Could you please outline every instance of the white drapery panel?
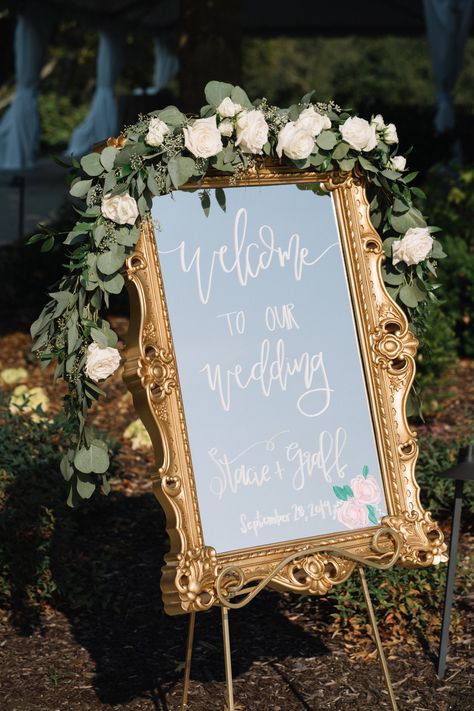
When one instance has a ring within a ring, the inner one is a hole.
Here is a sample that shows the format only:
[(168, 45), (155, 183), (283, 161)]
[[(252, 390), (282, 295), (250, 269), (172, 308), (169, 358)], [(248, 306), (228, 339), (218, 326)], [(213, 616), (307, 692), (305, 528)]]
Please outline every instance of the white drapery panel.
[(168, 84), (175, 76), (178, 70), (178, 58), (176, 52), (169, 42), (159, 37), (155, 37), (154, 42), (154, 63), (153, 88), (155, 93), (165, 88)]
[(40, 125), (37, 102), (38, 85), (43, 60), (52, 25), (52, 19), (46, 8), (41, 12), (32, 8), (18, 17), (15, 33), (15, 57), (16, 91), (12, 104), (5, 113), (0, 123), (0, 169), (19, 169), (28, 168), (33, 165), (39, 145), (40, 135)]
[(455, 84), (463, 65), (465, 45), (470, 29), (472, 17), (473, 0), (424, 0), (424, 5), (437, 97), (437, 108), (435, 120), (436, 129), (440, 134), (454, 128), (455, 120), (453, 93)]
[(93, 144), (116, 134), (118, 130), (118, 116), (115, 92), (115, 84), (121, 71), (124, 38), (123, 33), (119, 28), (107, 28), (100, 31), (96, 74), (97, 80), (96, 89), (90, 109), (84, 121), (73, 132), (67, 150), (67, 155), (81, 156), (90, 151)]

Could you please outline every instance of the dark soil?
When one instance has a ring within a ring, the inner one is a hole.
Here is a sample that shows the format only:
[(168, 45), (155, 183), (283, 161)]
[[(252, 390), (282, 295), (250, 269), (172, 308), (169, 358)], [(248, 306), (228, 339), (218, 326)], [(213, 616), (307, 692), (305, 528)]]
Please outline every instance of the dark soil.
[[(92, 603), (44, 605), (36, 619), (21, 610), (2, 619), (0, 636), (0, 707), (2, 711), (96, 711), (105, 709), (177, 711), (180, 707), (187, 618), (164, 615), (160, 593), (160, 569), (167, 544), (162, 513), (151, 492), (152, 455), (149, 451), (133, 450), (122, 434), (135, 415), (118, 374), (107, 385), (107, 400), (98, 406), (94, 423), (121, 442), (111, 495), (80, 511), (81, 527), (69, 553), (51, 561), (55, 579), (72, 590), (84, 590), (90, 582), (97, 592)], [(311, 711), (322, 708), (340, 711), (381, 710), (390, 708), (369, 628), (346, 633), (330, 622), (326, 603), (307, 604), (294, 595), (265, 591), (246, 609), (230, 613), (236, 703), (247, 711)], [(414, 634), (397, 639), (386, 625), (380, 625), (400, 711), (467, 711), (473, 707), (473, 641), (474, 601), (463, 595), (456, 603), (463, 616), (462, 634), (453, 634), (445, 681), (438, 680), (435, 672), (436, 638), (424, 639)], [(190, 711), (211, 711), (224, 708), (225, 683), (219, 610), (215, 609), (209, 613), (198, 615), (190, 693)], [(41, 374), (35, 362), (29, 358), (29, 336), (12, 328), (0, 341), (0, 368), (26, 366), (30, 383), (46, 387), (54, 410), (58, 410), (60, 389), (51, 387), (49, 375)], [(464, 363), (448, 404), (421, 429), (450, 436), (465, 425), (459, 418), (459, 400), (474, 402), (474, 364)], [(474, 539), (465, 533), (462, 543), (467, 554), (474, 548)], [(123, 332), (127, 328), (125, 319), (113, 323)], [(67, 566), (68, 554), (75, 565)]]

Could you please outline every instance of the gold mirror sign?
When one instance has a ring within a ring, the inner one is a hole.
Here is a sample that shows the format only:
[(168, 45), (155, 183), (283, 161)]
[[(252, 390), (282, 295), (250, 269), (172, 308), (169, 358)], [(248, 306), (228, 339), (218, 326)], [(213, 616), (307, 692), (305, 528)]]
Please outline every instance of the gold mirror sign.
[(170, 615), (208, 609), (239, 589), (265, 582), (278, 589), (323, 594), (350, 575), (358, 560), (381, 568), (389, 560), (413, 567), (439, 562), (445, 548), (441, 531), (421, 506), (414, 471), (417, 452), (416, 436), (406, 422), (405, 407), (414, 374), (417, 343), (401, 310), (390, 298), (381, 279), (382, 241), (372, 226), (363, 184), (352, 174), (304, 172), (268, 162), (237, 180), (220, 175), (206, 177), (200, 186), (212, 200), (209, 215), (203, 211), (193, 185), (153, 200), (153, 221), (143, 221), (136, 250), (126, 263), (132, 311), (125, 374), (137, 410), (152, 436), (157, 466), (154, 491), (166, 514), (170, 544), (161, 578), (165, 609)]

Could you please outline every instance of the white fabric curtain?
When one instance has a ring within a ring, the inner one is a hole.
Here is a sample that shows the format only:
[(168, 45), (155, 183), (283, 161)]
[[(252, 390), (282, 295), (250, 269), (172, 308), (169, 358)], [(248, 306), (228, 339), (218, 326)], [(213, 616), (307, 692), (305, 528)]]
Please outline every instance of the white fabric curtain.
[(176, 52), (172, 47), (169, 42), (159, 37), (155, 37), (154, 42), (154, 63), (153, 86), (154, 93), (164, 89), (175, 76), (178, 70), (178, 60)]
[(18, 17), (15, 33), (15, 57), (16, 91), (12, 104), (5, 113), (0, 123), (0, 169), (12, 169), (16, 170), (31, 167), (34, 163), (40, 140), (40, 125), (37, 102), (38, 85), (43, 60), (52, 25), (52, 18), (48, 13), (47, 8), (40, 12), (36, 8), (31, 8)]
[(118, 132), (118, 116), (115, 92), (115, 85), (121, 70), (124, 38), (122, 30), (115, 28), (107, 28), (100, 31), (96, 75), (96, 89), (90, 109), (84, 121), (73, 131), (67, 151), (67, 155), (81, 156), (90, 151), (93, 144), (114, 135)]
[(454, 86), (463, 65), (465, 45), (471, 25), (473, 0), (424, 0), (424, 6), (437, 96), (437, 108), (435, 120), (436, 130), (440, 133), (448, 131), (455, 126), (455, 115), (453, 97)]

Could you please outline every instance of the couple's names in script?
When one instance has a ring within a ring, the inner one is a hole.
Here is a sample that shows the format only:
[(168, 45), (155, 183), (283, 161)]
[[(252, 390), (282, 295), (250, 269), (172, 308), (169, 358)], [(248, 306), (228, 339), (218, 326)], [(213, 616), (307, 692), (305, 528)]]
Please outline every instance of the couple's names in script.
[[(306, 449), (297, 441), (292, 439), (288, 429), (274, 435), (267, 440), (260, 440), (250, 445), (244, 450), (231, 458), (227, 453), (219, 453), (218, 448), (211, 448), (208, 452), (209, 458), (216, 466), (218, 474), (212, 477), (210, 483), (210, 491), (221, 500), (226, 492), (230, 494), (237, 494), (241, 488), (246, 489), (250, 487), (261, 488), (274, 479), (288, 481), (294, 491), (301, 491), (314, 474), (320, 474), (328, 484), (345, 478), (346, 465), (342, 463), (342, 456), (347, 440), (347, 432), (339, 426), (334, 434), (325, 430), (319, 433), (318, 448), (313, 450)], [(266, 452), (267, 463), (261, 465), (251, 464), (252, 453), (259, 453), (262, 449)]]

